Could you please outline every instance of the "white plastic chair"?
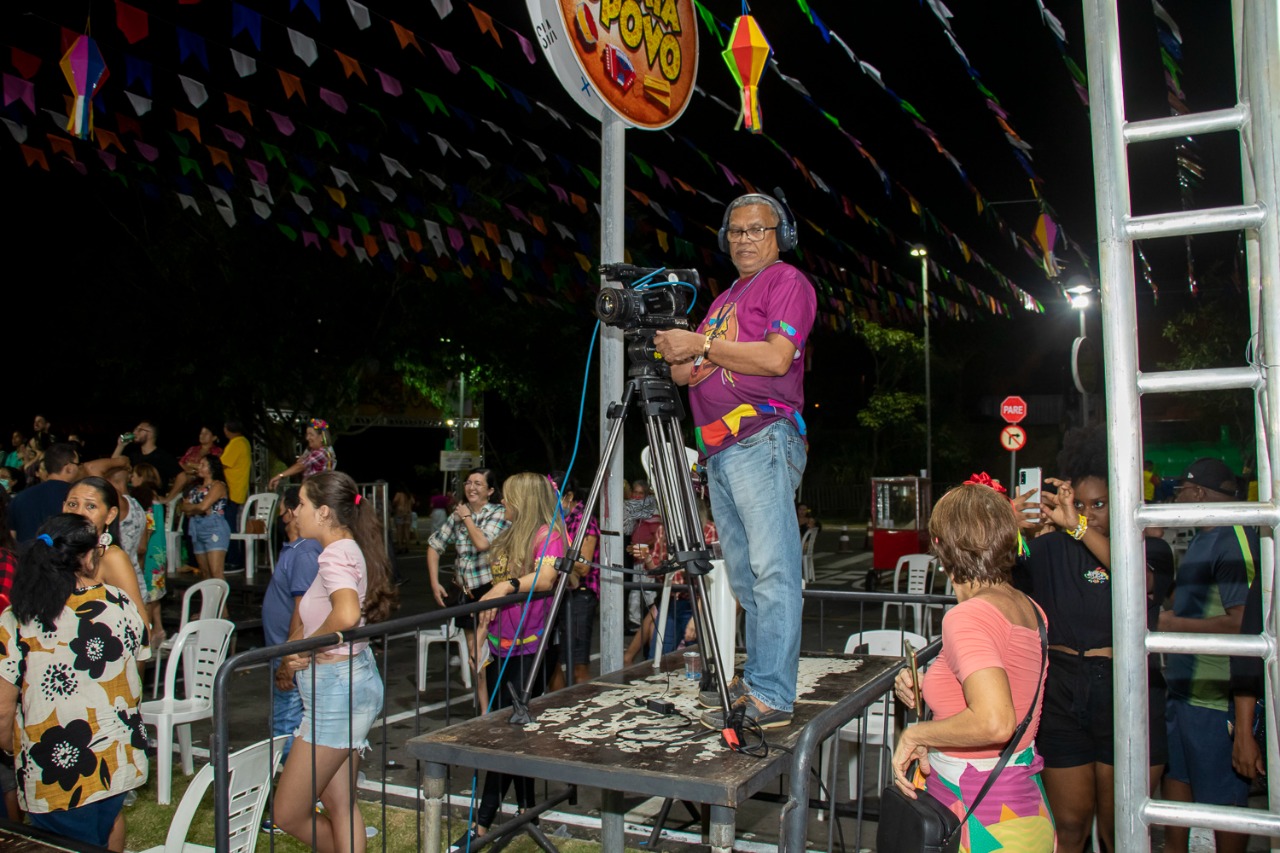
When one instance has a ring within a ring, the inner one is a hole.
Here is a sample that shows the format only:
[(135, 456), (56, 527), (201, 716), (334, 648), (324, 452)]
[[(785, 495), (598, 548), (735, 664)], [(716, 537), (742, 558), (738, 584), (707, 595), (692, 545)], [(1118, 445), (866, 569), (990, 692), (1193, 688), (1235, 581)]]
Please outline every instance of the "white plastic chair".
[[(280, 496), (273, 492), (251, 494), (241, 509), (239, 524), (239, 531), (230, 535), (232, 542), (237, 540), (245, 542), (245, 580), (252, 583), (255, 574), (257, 561), (257, 543), (262, 542), (267, 553), (270, 568), (274, 573), (275, 555), (271, 542), (276, 516), (276, 507)], [(260, 533), (246, 533), (249, 520), (255, 520), (263, 523), (265, 529)]]
[[(200, 595), (200, 606), (198, 619), (204, 620), (220, 618), (229, 594), (229, 584), (224, 580), (211, 578), (197, 582), (188, 588), (183, 595), (181, 620), (179, 624), (179, 633), (186, 627), (191, 618), (191, 603), (193, 598)], [(177, 639), (176, 635), (170, 635), (156, 649), (154, 654), (153, 699), (158, 698), (161, 666), (165, 654), (171, 654)]]
[[(929, 592), (933, 575), (932, 571), (935, 557), (925, 554), (912, 554), (902, 556), (895, 567), (892, 591), (896, 593), (902, 592), (913, 595), (923, 595)], [(918, 603), (890, 602), (884, 605), (881, 629), (887, 626), (887, 613), (890, 608), (897, 608), (901, 626), (905, 627), (905, 608), (910, 610), (914, 618), (913, 627), (918, 632), (931, 633), (923, 621), (923, 605)], [(899, 585), (904, 568), (906, 568), (906, 587), (903, 591)]]
[(801, 544), (802, 550), (802, 578), (805, 583), (813, 583), (815, 579), (814, 552), (818, 530), (817, 528), (810, 528), (804, 532)]
[[(164, 695), (162, 699), (141, 702), (140, 710), (144, 723), (156, 727), (157, 801), (164, 806), (170, 803), (174, 734), (176, 728), (184, 774), (190, 776), (194, 771), (191, 737), (191, 723), (212, 718), (213, 708), (212, 698), (214, 677), (226, 656), (235, 627), (231, 621), (220, 619), (192, 620), (177, 635), (175, 646), (179, 651), (170, 656), (166, 669)], [(179, 698), (175, 688), (179, 665), (184, 667), (185, 698)]]
[(447, 657), (450, 651), (450, 646), (455, 646), (460, 662), (461, 677), (465, 687), (470, 688), (472, 684), (470, 657), (465, 635), (462, 629), (456, 626), (455, 620), (451, 619), (441, 626), (439, 632), (423, 630), (418, 633), (418, 692), (425, 691), (428, 665), (428, 653), (431, 645), (444, 642), (446, 655), (446, 675), (448, 671)]
[(185, 516), (178, 511), (178, 506), (181, 501), (181, 496), (177, 496), (165, 504), (164, 532), (166, 549), (166, 573), (171, 576), (176, 575), (181, 564), (181, 550), (182, 532)]
[[(864, 711), (861, 717), (843, 726), (836, 735), (826, 740), (823, 746), (823, 766), (829, 766), (838, 744), (848, 742), (854, 744), (849, 751), (847, 770), (851, 800), (856, 800), (860, 796), (858, 771), (859, 761), (858, 741), (863, 741), (869, 748), (894, 744), (894, 699), (891, 692), (888, 701), (878, 699)], [(917, 633), (894, 630), (873, 630), (850, 635), (846, 643), (845, 654), (860, 652), (871, 655), (902, 657), (904, 653), (903, 642), (909, 643), (917, 651), (925, 647), (927, 640)], [(877, 756), (883, 750), (876, 749)], [(877, 761), (877, 773), (881, 764)]]
[[(925, 618), (925, 635), (929, 638), (935, 636), (933, 630), (933, 615), (936, 611), (942, 615), (956, 605), (928, 604), (924, 606)], [(936, 567), (936, 572), (944, 578), (943, 594), (949, 596), (954, 594), (954, 588), (950, 577), (939, 563)], [(929, 584), (930, 590), (936, 588), (936, 574)]]
[[(230, 816), (228, 828), (228, 848), (231, 853), (253, 853), (260, 835), (260, 828), (271, 788), (271, 781), (279, 767), (284, 748), (293, 735), (281, 735), (272, 739), (264, 740), (228, 755)], [(173, 815), (165, 843), (148, 849), (141, 853), (211, 853), (214, 848), (187, 842), (186, 838), (191, 824), (214, 777), (214, 769), (211, 762), (202, 767), (187, 789)]]

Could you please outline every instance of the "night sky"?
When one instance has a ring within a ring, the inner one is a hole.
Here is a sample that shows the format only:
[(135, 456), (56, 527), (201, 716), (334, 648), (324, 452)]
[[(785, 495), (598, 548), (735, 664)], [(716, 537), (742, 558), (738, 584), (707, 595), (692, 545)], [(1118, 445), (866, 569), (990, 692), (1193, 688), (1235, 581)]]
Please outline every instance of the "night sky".
[[(243, 4), (262, 13), (261, 48), (244, 31), (232, 37), (232, 3), (136, 0), (149, 19), (149, 35), (131, 46), (116, 23), (116, 3), (16, 1), (0, 10), (7, 89), (22, 75), (20, 50), (41, 60), (34, 82), (35, 115), (17, 98), (0, 109), (9, 126), (0, 148), (9, 214), (0, 237), (8, 262), (11, 369), (5, 426), (27, 425), (36, 408), (106, 437), (146, 410), (182, 431), (211, 416), (236, 359), (362, 358), (362, 347), (376, 335), (406, 334), (394, 321), (421, 323), (423, 351), (447, 333), (484, 325), (488, 301), (526, 297), (580, 318), (589, 310), (590, 285), (576, 254), (598, 260), (597, 190), (581, 167), (599, 175), (599, 150), (588, 118), (566, 96), (539, 51), (524, 3), (482, 0), (502, 47), (463, 2), (442, 20), (429, 3), (368, 3), (372, 25), (358, 30), (344, 0), (317, 0), (319, 22), (305, 3)], [(990, 395), (1063, 391), (1066, 353), (1078, 321), (1059, 296), (1067, 277), (1089, 273), (1096, 254), (1088, 118), (1057, 45), (1032, 0), (949, 0), (955, 40), (1029, 152), (1042, 197), (1084, 257), (1060, 241), (1061, 278), (1051, 282), (1010, 235), (1031, 237), (1036, 215), (1029, 177), (927, 3), (811, 1), (812, 22), (797, 3), (776, 0), (752, 6), (777, 61), (760, 83), (764, 135), (734, 131), (735, 85), (701, 19), (698, 88), (685, 115), (666, 132), (628, 131), (628, 245), (639, 263), (697, 267), (713, 289), (733, 274), (714, 244), (722, 205), (743, 190), (728, 177), (784, 191), (798, 218), (806, 267), (832, 287), (860, 295), (843, 309), (918, 330), (918, 266), (905, 244), (920, 241), (943, 268), (1008, 306), (996, 317), (951, 282), (932, 285), (968, 318), (934, 320), (935, 351), (965, 363), (965, 406)], [(466, 281), (455, 276), (472, 245), (467, 227), (463, 256), (440, 262), (428, 244), (417, 257), (392, 261), (385, 238), (370, 265), (283, 236), (316, 228), (289, 197), (294, 190), (312, 200), (315, 218), (361, 232), (350, 215), (362, 210), (377, 243), (389, 221), (402, 244), (442, 207), (532, 239), (541, 236), (513, 210), (545, 217), (544, 256), (516, 255), (516, 282), (504, 280), (493, 239)], [(95, 122), (123, 140), (112, 172), (87, 141), (72, 146), (86, 173), (78, 174), (50, 137), (67, 140), (45, 111), (66, 112), (57, 60), (61, 26), (82, 31), (87, 17), (111, 71)], [(1201, 297), (1188, 296), (1187, 258), (1181, 240), (1146, 247), (1158, 293), (1139, 283), (1144, 358), (1158, 358), (1162, 323), (1230, 279), (1236, 237), (1198, 237), (1193, 245)], [(1229, 5), (1170, 0), (1163, 4), (1183, 35), (1179, 83), (1193, 111), (1233, 104)], [(1152, 7), (1141, 2), (1121, 4), (1130, 119), (1167, 115), (1168, 92)], [(809, 398), (843, 419), (857, 403), (865, 370), (849, 331), (816, 331)], [(1172, 143), (1146, 147), (1131, 159), (1136, 213), (1179, 208), (1178, 172)], [(1194, 202), (1205, 207), (1239, 202), (1239, 161), (1235, 136), (1197, 140), (1203, 175)], [(184, 355), (204, 411), (149, 392), (148, 375), (166, 374), (175, 354)], [(1078, 3), (1046, 2), (1066, 30), (1065, 56), (1084, 69), (1084, 36)], [(564, 381), (577, 385), (587, 341), (560, 338), (552, 351)], [(270, 218), (254, 216), (251, 159), (267, 166)], [(206, 184), (226, 187), (237, 215), (236, 228), (225, 228)], [(287, 27), (315, 39), (319, 59), (309, 67), (290, 48)], [(152, 110), (139, 117), (124, 92), (143, 93), (143, 63), (150, 63)], [(50, 172), (26, 165), (16, 126), (48, 160)], [(1025, 312), (994, 271), (1045, 306), (1044, 314)], [(351, 176), (344, 209), (330, 201), (334, 167)], [(731, 25), (742, 4), (713, 0), (704, 4), (718, 21)], [(210, 101), (196, 109), (177, 75), (203, 83)], [(228, 49), (257, 58), (257, 74), (240, 78)], [(297, 76), (307, 100), (285, 98), (279, 71)], [(854, 63), (826, 28), (881, 76), (888, 93)], [(194, 36), (206, 49), (210, 67), (179, 51)], [(414, 34), (423, 52), (398, 45), (391, 21)], [(369, 83), (346, 75), (335, 50), (357, 61)], [(254, 123), (227, 109), (229, 94), (250, 104)], [(181, 129), (176, 110), (199, 121), (202, 140)], [(415, 88), (438, 96), (451, 114), (433, 113)], [(892, 95), (909, 103), (934, 135), (932, 141)], [(296, 131), (285, 137), (267, 111), (291, 118)], [(401, 83), (402, 95), (385, 93), (376, 70)], [(198, 218), (177, 201), (185, 189), (204, 211)], [(345, 115), (324, 103), (322, 88), (346, 101)], [(537, 61), (527, 62), (515, 33), (532, 41)], [(135, 140), (156, 146), (151, 172)], [(461, 70), (451, 74), (436, 47), (451, 51)], [(409, 176), (389, 172), (383, 154), (404, 166)], [(442, 155), (433, 134), (447, 140), (457, 153)], [(958, 239), (987, 262), (965, 260)], [(227, 154), (231, 167), (219, 166), (209, 145)], [(937, 149), (953, 154), (972, 186)], [(423, 276), (419, 262), (438, 270), (436, 282)], [(991, 207), (979, 215), (973, 187)], [(883, 169), (886, 183), (852, 140)]]

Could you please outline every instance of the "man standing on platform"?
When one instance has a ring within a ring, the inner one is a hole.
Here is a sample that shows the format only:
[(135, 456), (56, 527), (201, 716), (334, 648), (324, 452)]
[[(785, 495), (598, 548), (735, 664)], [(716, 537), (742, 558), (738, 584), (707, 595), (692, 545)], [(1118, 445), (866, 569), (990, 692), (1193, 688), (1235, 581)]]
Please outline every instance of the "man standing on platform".
[[(798, 669), (802, 617), (801, 547), (793, 499), (806, 463), (805, 425), (801, 416), (803, 402), (804, 346), (816, 316), (815, 288), (800, 270), (780, 260), (780, 253), (796, 246), (796, 227), (790, 213), (772, 196), (752, 193), (730, 202), (719, 233), (721, 250), (730, 253), (739, 278), (714, 301), (698, 331), (670, 330), (656, 333), (655, 344), (660, 356), (671, 364), (674, 382), (688, 385), (698, 444), (707, 467), (713, 511), (732, 589), (744, 611), (747, 660), (741, 677), (728, 685), (733, 709), (764, 729), (791, 724)], [(722, 710), (710, 710), (701, 717), (703, 725), (717, 730), (726, 726)], [(712, 690), (699, 697), (705, 706), (714, 708), (720, 701)]]

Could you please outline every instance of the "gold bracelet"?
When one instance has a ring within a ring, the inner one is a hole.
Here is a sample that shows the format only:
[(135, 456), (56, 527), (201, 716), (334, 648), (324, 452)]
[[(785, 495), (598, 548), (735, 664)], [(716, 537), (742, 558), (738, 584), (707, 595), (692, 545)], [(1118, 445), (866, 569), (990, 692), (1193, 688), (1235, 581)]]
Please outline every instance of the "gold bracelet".
[(702, 359), (708, 359), (712, 343), (714, 339), (714, 333), (709, 332), (706, 337), (702, 354)]
[(1081, 540), (1087, 531), (1088, 524), (1086, 516), (1082, 515), (1078, 515), (1078, 524), (1075, 529), (1067, 532), (1077, 541)]

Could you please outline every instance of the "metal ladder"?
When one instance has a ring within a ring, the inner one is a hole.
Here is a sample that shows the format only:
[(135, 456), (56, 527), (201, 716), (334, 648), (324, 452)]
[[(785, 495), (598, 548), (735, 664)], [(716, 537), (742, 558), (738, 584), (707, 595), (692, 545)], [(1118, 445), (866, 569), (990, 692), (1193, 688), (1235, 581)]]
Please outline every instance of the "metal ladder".
[[(1145, 622), (1146, 594), (1144, 572), (1126, 572), (1113, 578), (1114, 692), (1130, 700), (1147, 695), (1147, 655), (1162, 653), (1253, 655), (1265, 658), (1270, 796), (1269, 811), (1163, 801), (1149, 795), (1149, 709), (1145, 700), (1115, 703), (1115, 846), (1120, 851), (1147, 850), (1150, 824), (1204, 828), (1261, 835), (1280, 836), (1280, 792), (1275, 703), (1277, 685), (1275, 568), (1278, 545), (1272, 531), (1278, 519), (1275, 473), (1280, 467), (1280, 384), (1267, 381), (1269, 355), (1280, 352), (1280, 255), (1277, 126), (1280, 101), (1280, 0), (1232, 0), (1238, 104), (1231, 108), (1139, 122), (1125, 121), (1116, 0), (1084, 0), (1100, 265), (1106, 396), (1109, 413), (1111, 544), (1117, 565), (1144, 565), (1143, 528), (1155, 526), (1242, 525), (1261, 527), (1265, 630), (1261, 636), (1148, 633)], [(1138, 369), (1134, 240), (1241, 230), (1246, 237), (1253, 363), (1222, 369), (1140, 373)], [(1140, 397), (1145, 394), (1224, 391), (1249, 388), (1255, 395), (1259, 502), (1143, 505), (1141, 436), (1131, 425), (1140, 422)], [(1241, 205), (1134, 217), (1130, 205), (1127, 157), (1129, 145), (1181, 136), (1227, 131), (1240, 133), (1244, 197)]]

